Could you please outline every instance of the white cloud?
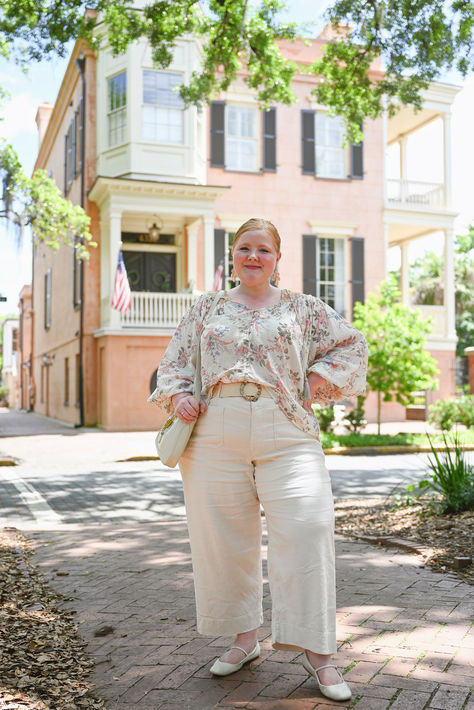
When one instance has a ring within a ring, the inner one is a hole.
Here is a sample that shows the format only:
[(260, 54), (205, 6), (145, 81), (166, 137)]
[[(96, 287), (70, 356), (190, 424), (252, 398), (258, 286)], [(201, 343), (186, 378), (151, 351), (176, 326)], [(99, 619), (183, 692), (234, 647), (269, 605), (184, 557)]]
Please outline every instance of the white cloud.
[(30, 134), (36, 132), (35, 118), (38, 106), (31, 96), (25, 93), (16, 95), (9, 101), (7, 101), (2, 111), (2, 116), (3, 120), (0, 123), (0, 135), (10, 141), (12, 141), (21, 134), (28, 133)]

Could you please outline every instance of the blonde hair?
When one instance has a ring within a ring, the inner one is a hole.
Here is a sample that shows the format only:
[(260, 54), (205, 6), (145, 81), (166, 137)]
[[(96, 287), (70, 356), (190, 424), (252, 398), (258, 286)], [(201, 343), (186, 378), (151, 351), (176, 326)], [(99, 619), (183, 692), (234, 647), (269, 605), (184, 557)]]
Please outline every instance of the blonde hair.
[(281, 239), (277, 229), (270, 221), (260, 218), (251, 218), (240, 226), (235, 235), (232, 247), (232, 251), (234, 251), (237, 242), (239, 238), (249, 231), (256, 230), (264, 230), (271, 238), (278, 255), (280, 253)]

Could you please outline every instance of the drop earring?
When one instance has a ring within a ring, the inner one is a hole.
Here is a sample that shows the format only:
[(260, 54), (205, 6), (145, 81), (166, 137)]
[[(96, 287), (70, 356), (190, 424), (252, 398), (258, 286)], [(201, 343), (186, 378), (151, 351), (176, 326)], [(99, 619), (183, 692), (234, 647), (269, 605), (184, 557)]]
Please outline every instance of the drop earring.
[(236, 282), (239, 278), (236, 273), (235, 270), (235, 268), (233, 268), (231, 273), (231, 277), (230, 277), (232, 281)]
[(274, 286), (278, 286), (278, 285), (280, 281), (280, 274), (277, 267), (276, 267), (272, 275), (271, 282)]

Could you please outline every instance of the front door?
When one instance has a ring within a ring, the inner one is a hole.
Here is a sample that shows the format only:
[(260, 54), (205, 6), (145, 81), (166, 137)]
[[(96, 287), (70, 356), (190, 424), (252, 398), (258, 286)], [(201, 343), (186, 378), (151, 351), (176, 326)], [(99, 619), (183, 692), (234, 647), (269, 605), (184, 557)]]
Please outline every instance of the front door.
[(160, 252), (141, 252), (129, 251), (123, 250), (123, 256), (130, 286), (132, 291), (149, 292), (165, 292), (176, 293), (176, 253)]

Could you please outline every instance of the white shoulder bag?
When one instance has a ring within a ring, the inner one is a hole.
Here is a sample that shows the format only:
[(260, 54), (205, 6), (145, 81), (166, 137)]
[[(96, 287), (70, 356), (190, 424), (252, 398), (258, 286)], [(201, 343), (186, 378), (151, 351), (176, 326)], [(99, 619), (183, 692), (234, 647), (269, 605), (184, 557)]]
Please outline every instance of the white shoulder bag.
[[(157, 452), (160, 459), (163, 464), (172, 468), (176, 466), (187, 445), (197, 419), (194, 422), (188, 423), (182, 421), (173, 413), (164, 423), (157, 435), (155, 441)], [(201, 399), (201, 346), (199, 342), (196, 358), (194, 388), (194, 395), (199, 403)], [(215, 295), (211, 308), (208, 312), (207, 317), (213, 314), (222, 295), (222, 290)]]

